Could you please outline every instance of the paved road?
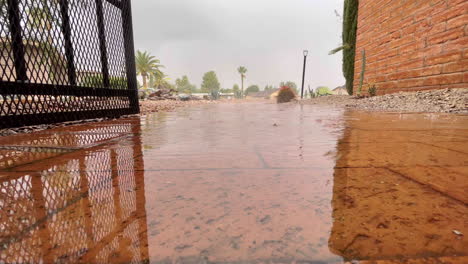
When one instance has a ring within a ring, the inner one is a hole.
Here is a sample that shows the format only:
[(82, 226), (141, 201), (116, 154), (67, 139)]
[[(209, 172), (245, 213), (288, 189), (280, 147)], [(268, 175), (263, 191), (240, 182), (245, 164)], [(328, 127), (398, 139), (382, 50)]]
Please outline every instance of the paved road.
[(346, 260), (400, 260), (404, 257), (419, 263), (436, 260), (466, 262), (468, 253), (467, 233), (468, 116), (420, 114), (393, 114), (357, 112), (307, 105), (280, 105), (256, 102), (237, 104), (228, 103), (191, 107), (169, 113), (61, 128), (30, 134), (0, 138), (0, 245), (0, 262), (74, 262), (97, 263), (141, 261), (195, 263), (290, 263), (297, 261), (320, 263), (341, 263)]

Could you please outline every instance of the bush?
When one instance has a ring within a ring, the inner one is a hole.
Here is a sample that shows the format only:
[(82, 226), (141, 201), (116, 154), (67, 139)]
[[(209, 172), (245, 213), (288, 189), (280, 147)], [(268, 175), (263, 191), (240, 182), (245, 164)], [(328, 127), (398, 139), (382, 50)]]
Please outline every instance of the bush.
[(287, 86), (284, 86), (280, 88), (277, 98), (277, 103), (286, 103), (296, 98), (296, 96), (295, 92), (291, 88)]
[(331, 95), (333, 94), (331, 90), (327, 87), (319, 87), (316, 92), (317, 94), (317, 96), (322, 96)]
[(213, 90), (212, 92), (211, 90), (210, 96), (211, 94), (211, 99), (214, 100), (219, 100), (220, 98), (220, 92), (217, 90)]
[(373, 97), (377, 95), (377, 89), (375, 84), (371, 83), (369, 85), (368, 92), (369, 96)]
[[(81, 86), (90, 87), (99, 87), (99, 88), (103, 87), (103, 78), (102, 74), (94, 74), (92, 75), (88, 75), (83, 77), (81, 81), (79, 81), (79, 85)], [(127, 89), (127, 79), (123, 77), (119, 77), (109, 76), (109, 81), (110, 87), (108, 88), (117, 89)]]

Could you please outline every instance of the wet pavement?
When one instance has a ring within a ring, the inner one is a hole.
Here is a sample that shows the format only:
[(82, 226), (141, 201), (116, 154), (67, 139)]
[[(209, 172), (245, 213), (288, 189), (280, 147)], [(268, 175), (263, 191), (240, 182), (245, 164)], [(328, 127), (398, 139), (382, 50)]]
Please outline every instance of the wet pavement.
[(363, 263), (468, 263), (468, 115), (370, 113), (306, 105), (257, 103), (217, 104), (184, 108), (175, 112), (53, 129), (32, 134), (0, 137), (0, 263), (324, 263), (342, 263), (348, 261)]

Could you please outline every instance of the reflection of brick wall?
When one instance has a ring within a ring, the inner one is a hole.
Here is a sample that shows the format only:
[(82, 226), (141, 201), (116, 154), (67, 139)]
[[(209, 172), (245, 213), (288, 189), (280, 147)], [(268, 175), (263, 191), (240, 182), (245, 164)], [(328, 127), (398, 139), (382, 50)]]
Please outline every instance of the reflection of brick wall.
[[(360, 0), (357, 39), (354, 90), (357, 92), (362, 65), (362, 49), (366, 49), (366, 75), (365, 82), (375, 82), (378, 94), (391, 92), (464, 87), (468, 87), (468, 0), (416, 0), (406, 1), (384, 0)], [(363, 86), (363, 91), (367, 91), (367, 87)]]

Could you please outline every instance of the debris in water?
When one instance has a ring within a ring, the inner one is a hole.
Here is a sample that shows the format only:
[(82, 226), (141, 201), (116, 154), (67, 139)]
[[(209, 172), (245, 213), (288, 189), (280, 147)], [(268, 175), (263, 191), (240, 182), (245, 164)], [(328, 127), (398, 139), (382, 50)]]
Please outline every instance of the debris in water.
[(453, 230), (453, 233), (457, 235), (458, 236), (463, 236), (463, 233), (457, 230)]

